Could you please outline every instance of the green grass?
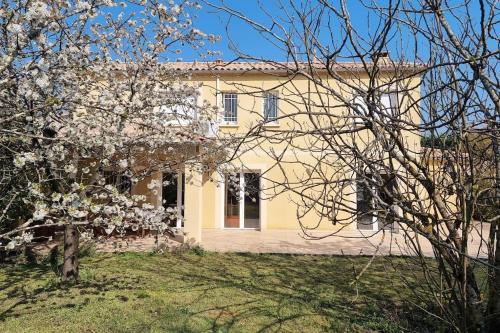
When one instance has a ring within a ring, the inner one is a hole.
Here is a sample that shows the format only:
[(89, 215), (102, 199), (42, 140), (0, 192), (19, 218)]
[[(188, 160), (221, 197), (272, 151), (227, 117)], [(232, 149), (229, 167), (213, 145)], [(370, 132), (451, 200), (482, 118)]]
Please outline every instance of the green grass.
[(410, 316), (415, 316), (415, 309), (408, 304), (412, 296), (385, 258), (377, 259), (355, 287), (348, 285), (370, 259), (365, 257), (345, 257), (239, 254), (219, 254), (201, 251), (177, 254), (93, 254), (81, 260), (81, 282), (72, 286), (61, 285), (49, 265), (0, 265), (0, 332), (277, 332), (371, 331), (400, 332), (403, 326), (413, 326)]

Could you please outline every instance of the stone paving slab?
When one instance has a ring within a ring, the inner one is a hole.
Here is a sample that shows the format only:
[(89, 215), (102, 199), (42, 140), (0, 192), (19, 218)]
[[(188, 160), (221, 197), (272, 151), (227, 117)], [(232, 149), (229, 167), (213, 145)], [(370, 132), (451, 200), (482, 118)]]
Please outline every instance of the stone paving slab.
[[(253, 230), (237, 230), (203, 229), (201, 246), (206, 250), (220, 252), (282, 253), (299, 254), (330, 255), (416, 255), (406, 245), (405, 236), (401, 233), (363, 231), (355, 230), (345, 230), (329, 237), (327, 232), (314, 231), (310, 232), (310, 236), (323, 239), (307, 239), (301, 230), (269, 230), (265, 231)], [(124, 239), (108, 239), (104, 242), (97, 244), (97, 250), (101, 252), (121, 252), (125, 251), (140, 252), (149, 252), (157, 249), (156, 238), (151, 236), (131, 237)], [(482, 258), (487, 257), (486, 243), (480, 241), (481, 232), (484, 239), (487, 235), (488, 228), (478, 229), (472, 233), (470, 241), (470, 256)], [(166, 250), (177, 248), (183, 244), (178, 240), (173, 240), (163, 235), (158, 242), (161, 249)], [(419, 239), (424, 255), (432, 258), (433, 254), (431, 246), (424, 238), (420, 237)]]
[[(314, 238), (326, 237), (320, 239), (307, 239), (300, 230), (278, 230), (268, 231), (246, 230), (229, 230), (203, 229), (202, 234), (202, 246), (209, 251), (228, 252), (280, 253), (311, 254), (336, 255), (416, 255), (406, 245), (406, 238), (402, 233), (380, 232), (375, 233), (371, 231), (345, 230), (333, 236), (325, 237), (328, 233), (316, 231), (310, 233)], [(471, 237), (469, 255), (476, 257), (487, 257), (486, 243), (480, 241), (479, 231), (475, 231)], [(424, 238), (420, 237), (419, 239), (424, 256), (434, 256), (431, 246)]]

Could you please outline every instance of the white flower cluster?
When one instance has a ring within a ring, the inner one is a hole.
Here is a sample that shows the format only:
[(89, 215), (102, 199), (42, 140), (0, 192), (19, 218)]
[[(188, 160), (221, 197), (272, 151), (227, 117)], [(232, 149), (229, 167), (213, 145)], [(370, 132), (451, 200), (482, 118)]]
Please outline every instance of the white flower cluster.
[(15, 167), (20, 168), (24, 167), (26, 163), (33, 163), (41, 159), (33, 153), (31, 152), (25, 152), (16, 155), (13, 162)]
[(8, 250), (13, 250), (17, 247), (21, 246), (25, 244), (29, 244), (33, 239), (33, 233), (23, 232), (21, 236), (17, 236), (12, 239), (6, 244), (5, 249)]
[(48, 5), (44, 2), (40, 1), (35, 1), (30, 4), (30, 5), (25, 15), (25, 18), (29, 21), (35, 21), (41, 23), (45, 22), (51, 15)]

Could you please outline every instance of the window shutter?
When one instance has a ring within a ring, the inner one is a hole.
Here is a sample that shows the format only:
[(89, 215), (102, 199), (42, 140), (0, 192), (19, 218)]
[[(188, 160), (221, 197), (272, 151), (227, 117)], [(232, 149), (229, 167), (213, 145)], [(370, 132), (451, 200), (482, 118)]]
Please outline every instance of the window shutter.
[(395, 93), (387, 93), (381, 95), (381, 104), (382, 110), (381, 110), (383, 115), (389, 117), (396, 117), (398, 114), (397, 109), (398, 111), (398, 107), (397, 94)]
[(354, 119), (354, 124), (356, 125), (360, 125), (364, 124), (364, 118), (362, 117), (366, 117), (368, 114), (368, 108), (364, 100), (361, 96), (358, 96), (354, 98), (353, 103), (352, 101), (353, 106), (351, 114), (352, 115), (356, 116)]

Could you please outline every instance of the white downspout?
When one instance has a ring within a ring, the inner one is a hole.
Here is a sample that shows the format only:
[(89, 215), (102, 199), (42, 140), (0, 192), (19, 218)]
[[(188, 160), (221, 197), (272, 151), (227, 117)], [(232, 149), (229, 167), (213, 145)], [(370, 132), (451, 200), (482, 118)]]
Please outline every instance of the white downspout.
[(216, 97), (216, 105), (219, 109), (220, 107), (220, 79), (218, 75), (216, 77), (215, 95)]

